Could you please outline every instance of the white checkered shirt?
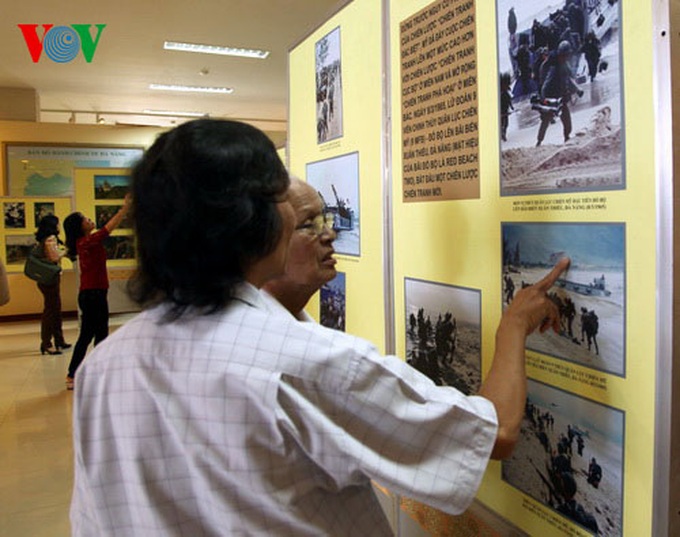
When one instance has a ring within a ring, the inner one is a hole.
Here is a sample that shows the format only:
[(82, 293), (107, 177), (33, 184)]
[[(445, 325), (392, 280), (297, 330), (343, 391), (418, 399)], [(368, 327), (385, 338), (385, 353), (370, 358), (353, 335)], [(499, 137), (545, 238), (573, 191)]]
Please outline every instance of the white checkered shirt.
[(222, 536), (231, 535), (320, 536), (391, 536), (391, 531), (371, 487), (371, 479), (390, 489), (455, 514), (465, 510), (475, 495), (496, 437), (496, 414), (491, 402), (479, 397), (466, 397), (452, 388), (439, 387), (396, 357), (383, 357), (368, 342), (312, 323), (301, 323), (282, 310), (268, 307), (258, 290), (245, 283), (237, 300), (222, 312), (206, 316), (192, 316), (170, 323), (162, 323), (163, 306), (142, 313), (100, 344), (82, 364), (76, 378), (74, 416), (75, 482), (71, 511), (73, 536)]

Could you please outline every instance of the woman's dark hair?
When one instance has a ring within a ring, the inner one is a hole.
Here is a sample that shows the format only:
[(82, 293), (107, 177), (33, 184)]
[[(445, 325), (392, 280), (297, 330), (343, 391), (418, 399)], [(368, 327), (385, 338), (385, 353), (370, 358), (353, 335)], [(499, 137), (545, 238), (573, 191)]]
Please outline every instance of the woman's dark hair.
[(66, 217), (63, 223), (63, 226), (66, 237), (67, 257), (73, 261), (76, 259), (77, 254), (76, 241), (85, 234), (82, 227), (84, 217), (81, 213), (75, 212)]
[(246, 269), (255, 261), (271, 253), (281, 239), (282, 223), (276, 205), (288, 188), (289, 178), (272, 142), (263, 132), (247, 124), (230, 121), (202, 119), (185, 123), (160, 136), (132, 171), (132, 210), (138, 250), (138, 268), (127, 286), (131, 297), (144, 307), (166, 300), (173, 303), (171, 317), (179, 317), (190, 306), (209, 313), (226, 306), (233, 297), (235, 286), (244, 280)]
[(57, 236), (58, 234), (58, 227), (59, 221), (58, 217), (52, 214), (48, 214), (39, 221), (37, 230), (35, 236), (36, 241), (41, 242), (52, 235)]

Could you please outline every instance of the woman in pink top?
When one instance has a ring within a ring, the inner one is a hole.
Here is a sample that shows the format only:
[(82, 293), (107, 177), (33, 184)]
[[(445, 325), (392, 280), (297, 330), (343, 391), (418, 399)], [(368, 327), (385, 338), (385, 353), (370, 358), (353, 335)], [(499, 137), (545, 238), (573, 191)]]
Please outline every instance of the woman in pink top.
[(109, 284), (106, 263), (107, 257), (103, 242), (122, 221), (129, 210), (130, 200), (129, 195), (120, 210), (101, 228), (95, 232), (95, 223), (80, 212), (73, 213), (64, 220), (64, 227), (69, 256), (74, 262), (77, 256), (79, 261), (80, 279), (78, 302), (81, 313), (80, 331), (69, 366), (66, 382), (67, 389), (73, 389), (76, 370), (84, 358), (90, 343), (94, 338), (94, 346), (108, 336), (108, 322), (109, 314), (107, 298)]

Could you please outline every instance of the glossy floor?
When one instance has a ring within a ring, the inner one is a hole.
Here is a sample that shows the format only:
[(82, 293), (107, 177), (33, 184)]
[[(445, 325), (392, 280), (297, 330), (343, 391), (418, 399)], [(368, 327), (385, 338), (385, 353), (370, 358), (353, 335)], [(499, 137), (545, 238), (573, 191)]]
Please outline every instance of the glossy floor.
[[(65, 390), (65, 376), (72, 348), (57, 356), (41, 356), (39, 352), (39, 322), (23, 322), (19, 323), (0, 323), (0, 536), (15, 537), (65, 537), (71, 535), (68, 514), (73, 478), (72, 421), (72, 392)], [(65, 339), (73, 344), (77, 337), (77, 321), (71, 320), (64, 323)], [(111, 320), (112, 331), (125, 320), (126, 316), (114, 316)]]

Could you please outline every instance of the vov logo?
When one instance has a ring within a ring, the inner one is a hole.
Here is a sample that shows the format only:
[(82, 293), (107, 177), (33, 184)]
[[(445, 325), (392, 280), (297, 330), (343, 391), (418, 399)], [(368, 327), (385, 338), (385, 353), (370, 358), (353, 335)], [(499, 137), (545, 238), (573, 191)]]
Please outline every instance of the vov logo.
[[(72, 61), (82, 49), (83, 56), (87, 62), (91, 63), (102, 33), (107, 24), (73, 24), (69, 26), (55, 26), (51, 24), (42, 24), (43, 32), (42, 41), (38, 35), (38, 24), (18, 24), (30, 53), (33, 62), (38, 64), (43, 50), (46, 56), (56, 63), (67, 63)], [(90, 29), (92, 25), (96, 27), (96, 35), (93, 39)]]

